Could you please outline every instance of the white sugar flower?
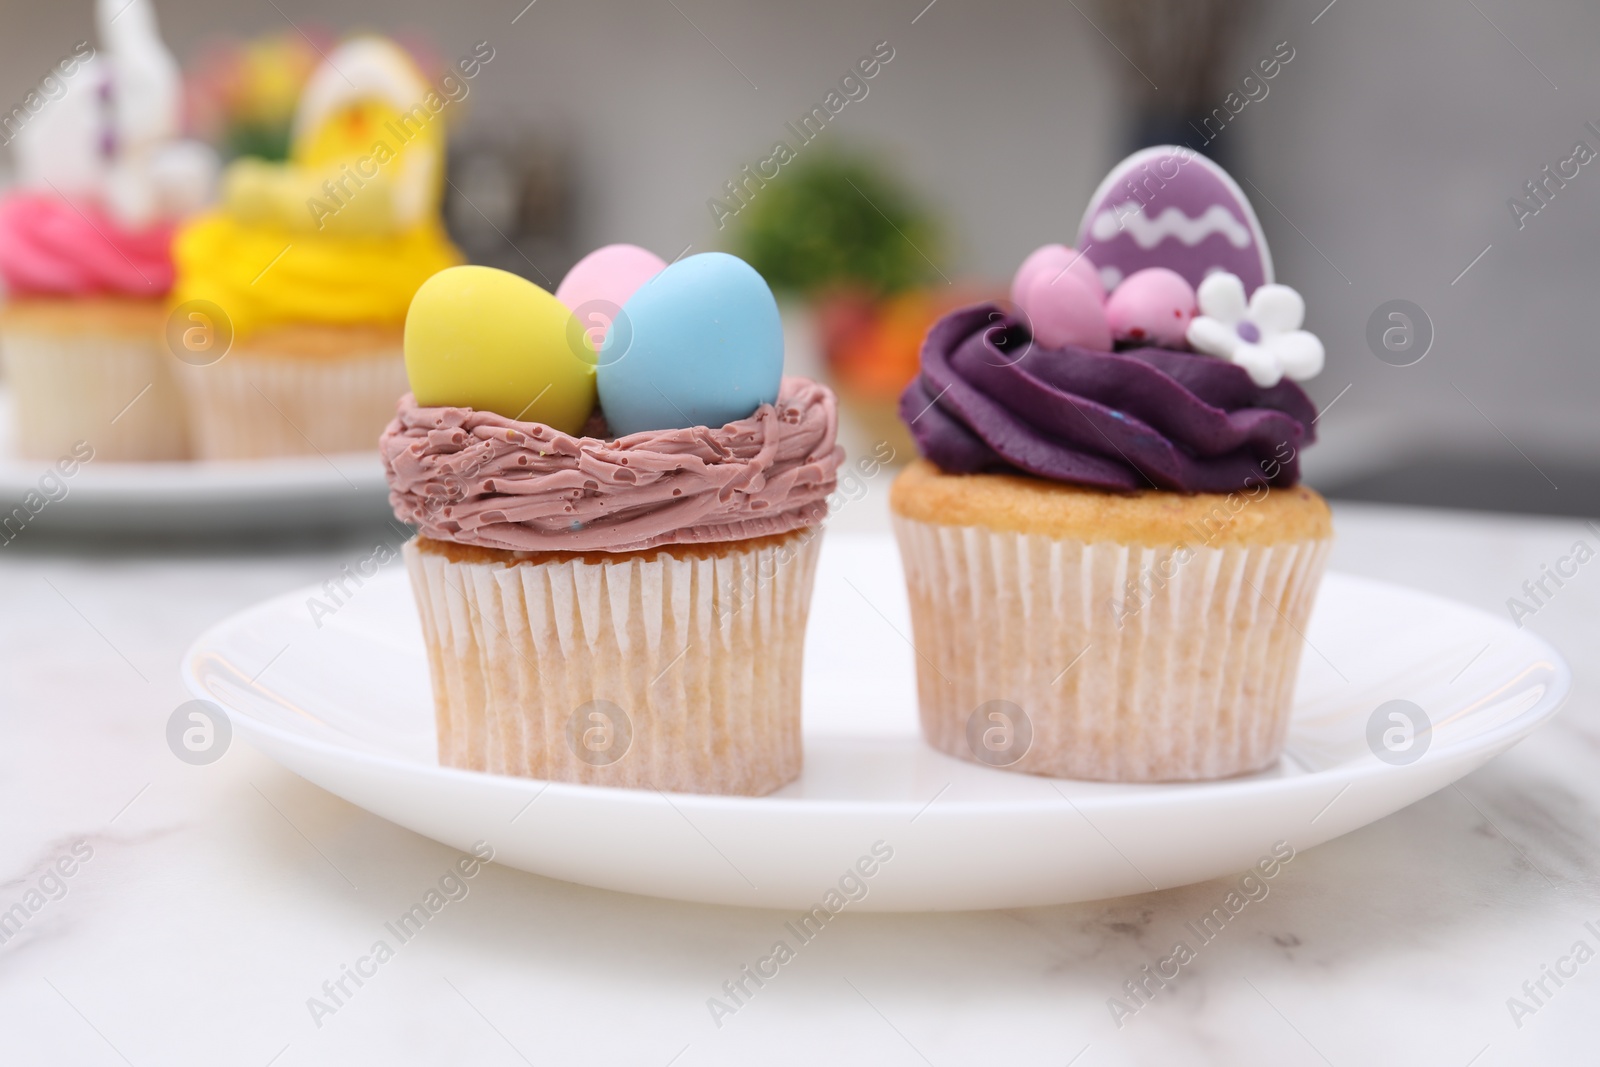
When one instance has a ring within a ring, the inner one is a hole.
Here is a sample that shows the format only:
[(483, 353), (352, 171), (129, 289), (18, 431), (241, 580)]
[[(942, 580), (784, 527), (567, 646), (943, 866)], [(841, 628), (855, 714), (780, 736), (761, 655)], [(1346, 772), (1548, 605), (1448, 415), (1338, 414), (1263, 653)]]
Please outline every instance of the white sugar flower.
[(1285, 375), (1295, 380), (1306, 380), (1320, 373), (1324, 364), (1324, 347), (1316, 336), (1299, 328), (1304, 320), (1305, 302), (1293, 288), (1277, 284), (1263, 284), (1246, 300), (1243, 284), (1237, 276), (1218, 271), (1203, 279), (1196, 292), (1200, 313), (1190, 323), (1185, 337), (1195, 350), (1241, 365), (1257, 385), (1266, 388), (1276, 385)]

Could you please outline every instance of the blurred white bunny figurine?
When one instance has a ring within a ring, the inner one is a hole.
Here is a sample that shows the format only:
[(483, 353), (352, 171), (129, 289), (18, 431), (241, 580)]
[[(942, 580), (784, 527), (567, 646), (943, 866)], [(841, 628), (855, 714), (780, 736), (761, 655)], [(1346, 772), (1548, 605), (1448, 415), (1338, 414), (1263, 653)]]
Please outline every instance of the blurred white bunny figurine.
[(152, 0), (96, 0), (96, 20), (101, 49), (82, 62), (59, 97), (49, 102), (15, 137), (20, 187), (51, 190), (70, 199), (88, 198), (102, 205), (119, 222), (132, 229), (188, 214), (206, 202), (215, 184), (219, 164), (212, 150), (199, 142), (181, 139), (182, 85), (178, 65), (159, 37)]

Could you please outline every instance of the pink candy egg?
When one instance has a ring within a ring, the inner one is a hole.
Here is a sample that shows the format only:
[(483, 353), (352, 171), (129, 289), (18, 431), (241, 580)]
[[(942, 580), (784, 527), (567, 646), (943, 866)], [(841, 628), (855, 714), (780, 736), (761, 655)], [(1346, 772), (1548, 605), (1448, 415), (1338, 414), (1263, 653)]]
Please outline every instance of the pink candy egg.
[(1105, 317), (1115, 341), (1131, 344), (1179, 349), (1187, 347), (1185, 336), (1189, 325), (1197, 311), (1195, 291), (1183, 277), (1174, 271), (1163, 267), (1151, 267), (1132, 273), (1114, 289), (1105, 305)]
[(580, 259), (568, 272), (556, 290), (554, 296), (579, 317), (596, 349), (602, 344), (611, 324), (624, 304), (642, 286), (666, 267), (665, 261), (648, 250), (629, 244), (614, 244), (599, 248)]
[(1067, 277), (1076, 277), (1102, 302), (1105, 298), (1105, 292), (1097, 270), (1089, 259), (1074, 249), (1060, 244), (1050, 244), (1038, 248), (1025, 259), (1015, 274), (1011, 289), (1011, 297), (1014, 304), (1021, 307), (1028, 289), (1038, 277), (1043, 276), (1048, 280), (1054, 280), (1065, 271)]
[(1039, 270), (1022, 294), (1018, 306), (1028, 318), (1034, 338), (1046, 348), (1060, 348), (1070, 345), (1108, 351), (1112, 348), (1112, 336), (1101, 297), (1074, 272), (1062, 273), (1058, 267), (1055, 271)]

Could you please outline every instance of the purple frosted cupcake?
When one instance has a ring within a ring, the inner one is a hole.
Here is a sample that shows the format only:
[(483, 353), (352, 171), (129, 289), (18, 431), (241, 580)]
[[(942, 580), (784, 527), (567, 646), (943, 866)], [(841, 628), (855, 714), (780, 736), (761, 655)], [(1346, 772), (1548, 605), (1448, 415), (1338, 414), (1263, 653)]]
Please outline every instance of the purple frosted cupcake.
[(1121, 781), (1193, 780), (1247, 773), (1273, 764), (1283, 748), (1305, 629), (1332, 537), (1330, 513), (1321, 496), (1299, 484), (1298, 452), (1314, 439), (1315, 408), (1297, 383), (1322, 368), (1321, 342), (1299, 328), (1304, 306), (1294, 291), (1277, 284), (1254, 214), (1225, 172), (1184, 149), (1142, 151), (1114, 169), (1084, 217), (1078, 250), (1051, 244), (1032, 254), (1017, 273), (1011, 309), (989, 304), (952, 313), (932, 328), (901, 409), (923, 457), (897, 479), (890, 499), (910, 592), (923, 729), (932, 744), (951, 755), (1034, 774)]

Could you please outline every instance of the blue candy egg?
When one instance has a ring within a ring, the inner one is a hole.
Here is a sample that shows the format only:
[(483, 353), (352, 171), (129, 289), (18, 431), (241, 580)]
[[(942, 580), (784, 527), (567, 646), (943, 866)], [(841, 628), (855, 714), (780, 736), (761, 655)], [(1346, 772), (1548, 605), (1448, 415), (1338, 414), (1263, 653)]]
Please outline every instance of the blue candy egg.
[(621, 436), (640, 431), (705, 426), (718, 427), (749, 416), (762, 404), (776, 402), (782, 374), (783, 344), (781, 321), (773, 294), (759, 273), (739, 258), (725, 253), (712, 252), (691, 256), (668, 266), (627, 299), (599, 354), (596, 372), (600, 405), (613, 434)]

